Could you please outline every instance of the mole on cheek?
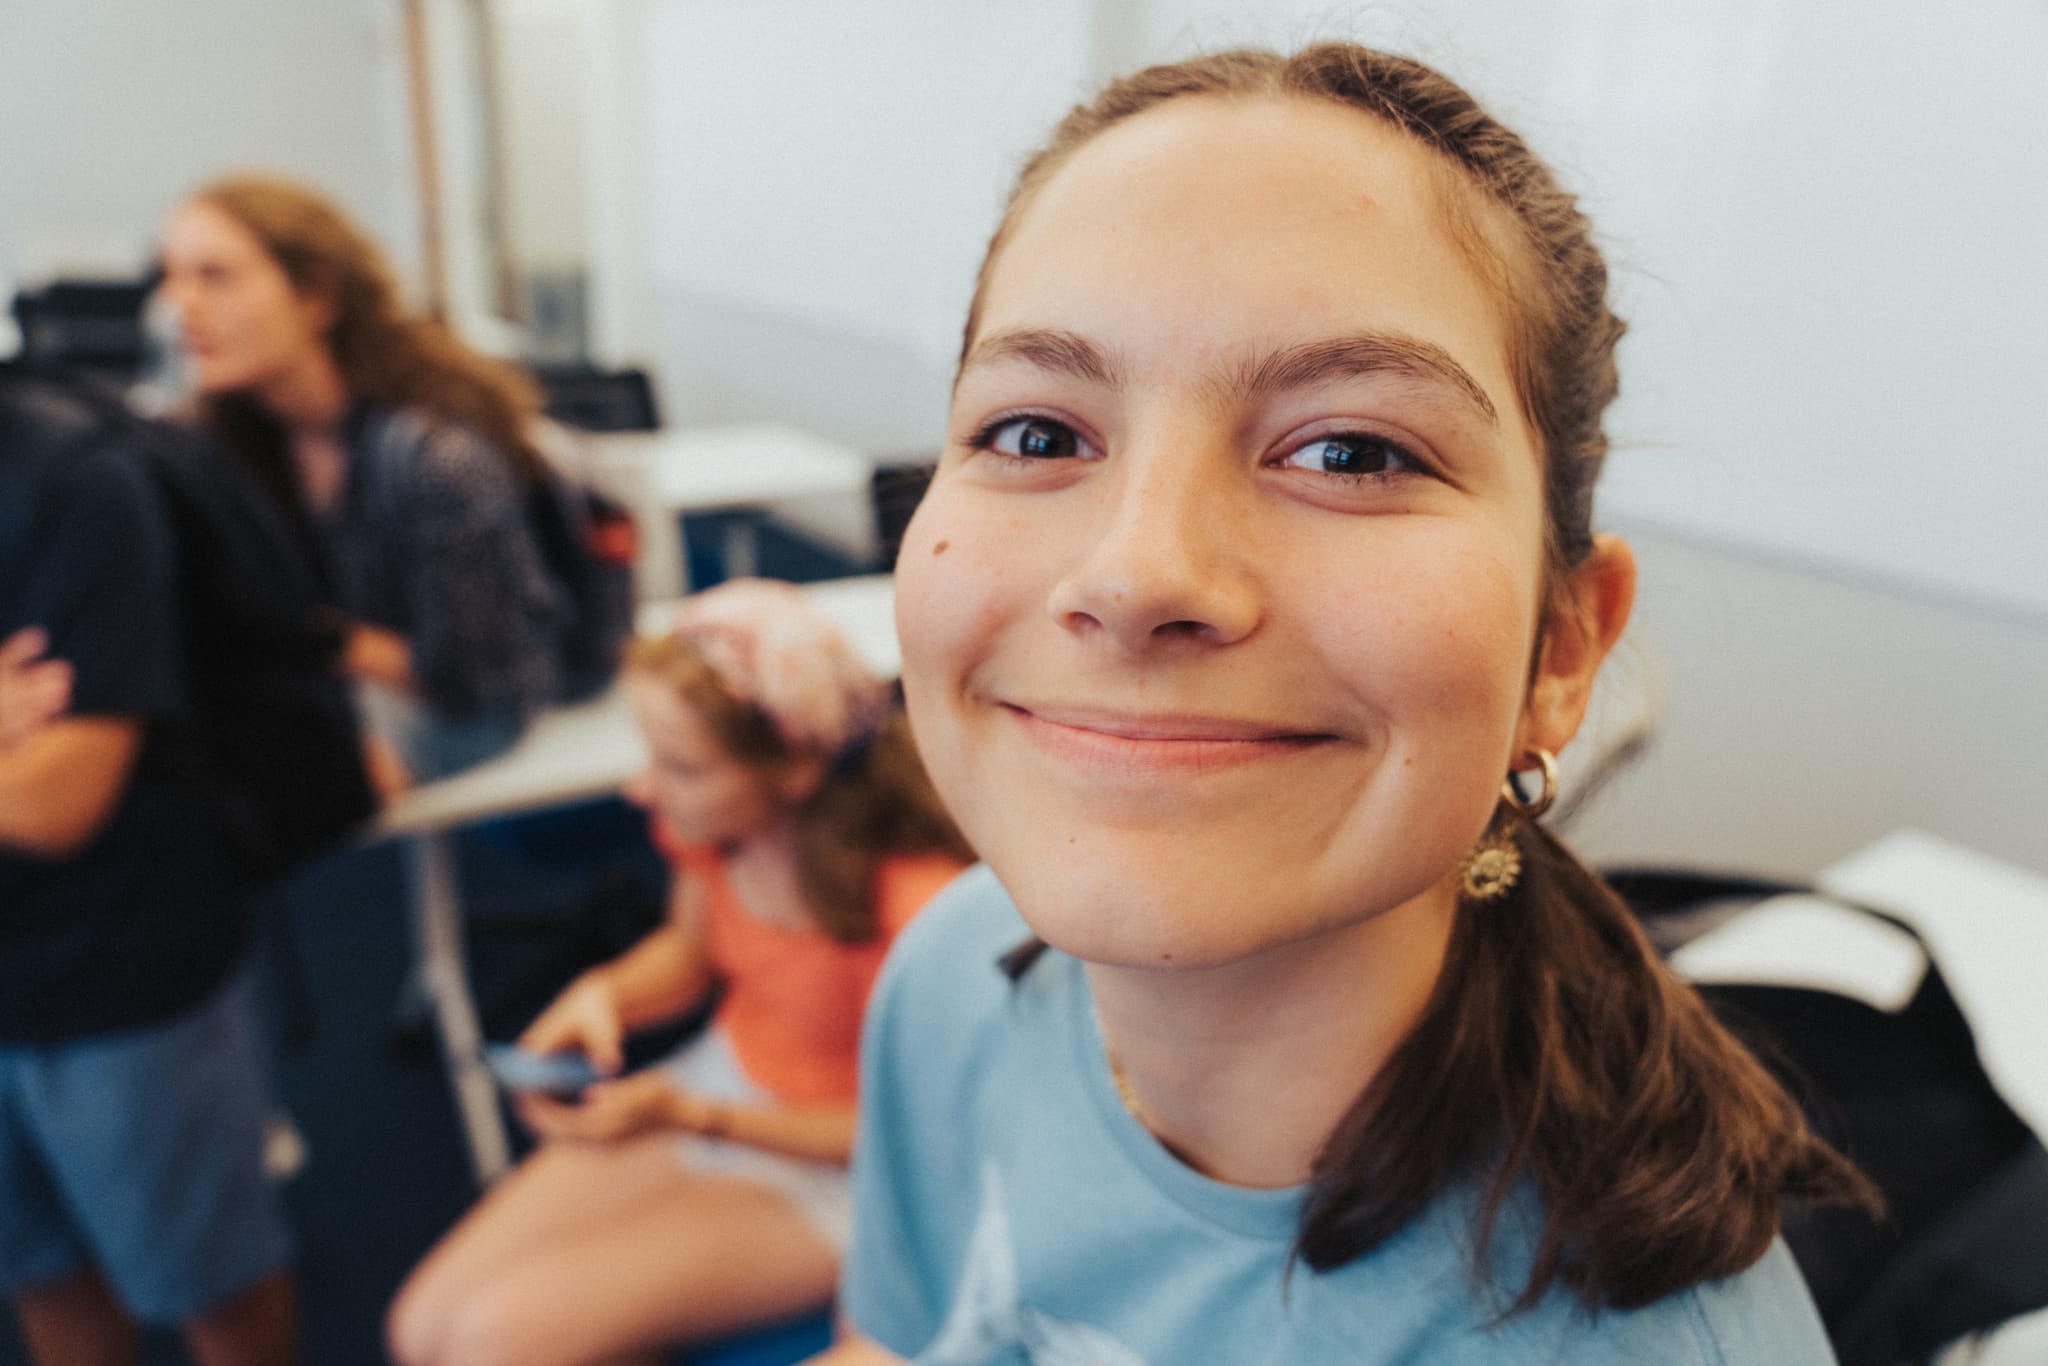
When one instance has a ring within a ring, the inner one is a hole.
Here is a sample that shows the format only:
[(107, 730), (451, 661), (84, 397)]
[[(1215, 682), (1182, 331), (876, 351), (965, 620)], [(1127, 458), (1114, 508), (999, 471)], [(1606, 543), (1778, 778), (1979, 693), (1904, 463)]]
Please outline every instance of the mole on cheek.
[(943, 555), (949, 548), (950, 542), (943, 539), (935, 543), (932, 552), (934, 556)]

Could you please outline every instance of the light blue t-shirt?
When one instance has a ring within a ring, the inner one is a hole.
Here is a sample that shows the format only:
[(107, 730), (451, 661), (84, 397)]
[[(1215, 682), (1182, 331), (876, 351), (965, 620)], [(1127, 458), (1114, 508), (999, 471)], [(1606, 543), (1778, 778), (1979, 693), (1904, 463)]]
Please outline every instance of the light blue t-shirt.
[(1533, 1221), (1527, 1203), (1504, 1210), (1494, 1236), (1495, 1287), (1480, 1289), (1472, 1276), (1470, 1198), (1446, 1196), (1373, 1252), (1325, 1274), (1288, 1261), (1303, 1192), (1237, 1188), (1202, 1177), (1173, 1159), (1122, 1107), (1110, 1075), (1080, 963), (1050, 950), (1014, 985), (995, 961), (1029, 934), (994, 875), (981, 867), (962, 876), (903, 933), (877, 990), (864, 1032), (861, 1130), (855, 1156), (855, 1232), (841, 1303), (862, 1333), (926, 1366), (1032, 1362), (1033, 1366), (1275, 1366), (1522, 1363), (1806, 1366), (1835, 1360), (1802, 1279), (1781, 1241), (1751, 1269), (1630, 1312), (1590, 1313), (1561, 1288), (1530, 1311), (1498, 1319), (1526, 1276)]

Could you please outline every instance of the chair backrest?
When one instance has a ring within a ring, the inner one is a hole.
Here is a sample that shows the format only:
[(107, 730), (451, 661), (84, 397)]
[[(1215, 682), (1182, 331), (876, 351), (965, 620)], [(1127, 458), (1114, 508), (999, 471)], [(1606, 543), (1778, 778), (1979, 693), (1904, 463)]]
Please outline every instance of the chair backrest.
[(587, 431), (606, 432), (657, 430), (661, 425), (656, 397), (650, 377), (643, 369), (604, 370), (584, 365), (534, 365), (532, 372), (544, 390), (546, 415), (561, 424)]
[(82, 371), (124, 383), (140, 376), (148, 350), (144, 313), (153, 280), (126, 281), (55, 280), (38, 289), (18, 292), (11, 307), (21, 333), (21, 359), (37, 366)]

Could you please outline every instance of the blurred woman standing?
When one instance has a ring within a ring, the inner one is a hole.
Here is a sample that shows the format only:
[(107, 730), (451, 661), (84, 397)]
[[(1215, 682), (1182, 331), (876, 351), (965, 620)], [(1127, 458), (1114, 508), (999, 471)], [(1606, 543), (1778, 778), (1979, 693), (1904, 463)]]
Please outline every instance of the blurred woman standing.
[(331, 203), (303, 185), (261, 177), (234, 177), (199, 188), (171, 217), (162, 239), (163, 296), (174, 308), (200, 420), (277, 495), (325, 553), (335, 607), (344, 618), (346, 670), (359, 681), (366, 722), (400, 766), (382, 774), (385, 786), (437, 777), (482, 760), (513, 743), (529, 715), (556, 695), (555, 630), (563, 609), (527, 516), (528, 494), (543, 470), (529, 430), (539, 406), (537, 389), (520, 371), (469, 349), (438, 321), (406, 311), (376, 243)]

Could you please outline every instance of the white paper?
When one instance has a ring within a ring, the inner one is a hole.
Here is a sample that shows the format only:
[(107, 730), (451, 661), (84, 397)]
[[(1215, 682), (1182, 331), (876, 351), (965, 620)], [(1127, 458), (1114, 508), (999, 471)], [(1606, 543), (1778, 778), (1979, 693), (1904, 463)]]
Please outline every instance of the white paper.
[(1823, 889), (1891, 911), (1920, 931), (1972, 1026), (1986, 1071), (2018, 1112), (2040, 1133), (2048, 1136), (2048, 878), (1921, 831), (1901, 829), (1823, 872), (1816, 880)]
[(1673, 968), (1693, 982), (1750, 982), (1824, 990), (1853, 998), (1885, 1011), (1898, 1011), (1910, 1000), (1925, 973), (1927, 959), (1919, 944), (1902, 930), (1832, 901), (1806, 896), (1782, 896), (1760, 903), (1686, 944), (1670, 957)]

